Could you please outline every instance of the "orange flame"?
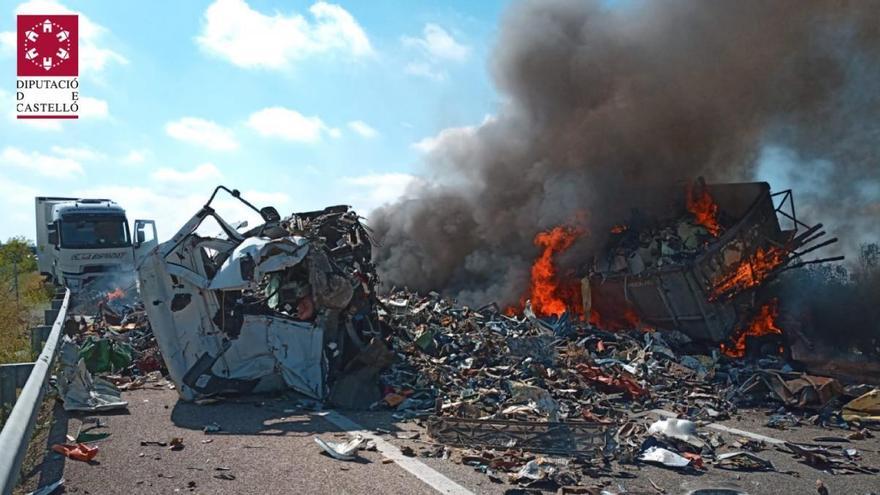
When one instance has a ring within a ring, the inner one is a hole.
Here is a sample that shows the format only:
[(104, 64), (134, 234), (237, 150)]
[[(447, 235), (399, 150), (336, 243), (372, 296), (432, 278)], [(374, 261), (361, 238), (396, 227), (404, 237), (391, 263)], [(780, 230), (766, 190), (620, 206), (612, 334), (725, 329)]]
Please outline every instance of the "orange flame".
[(754, 255), (741, 262), (734, 271), (720, 277), (714, 282), (711, 299), (714, 300), (724, 294), (741, 291), (758, 285), (776, 268), (786, 260), (786, 251), (772, 245), (766, 250), (758, 248)]
[(610, 230), (611, 233), (615, 234), (619, 234), (625, 232), (628, 228), (627, 226), (622, 224), (617, 224), (619, 225), (614, 225)]
[(125, 293), (121, 288), (117, 287), (116, 289), (110, 292), (108, 292), (106, 297), (107, 301), (112, 301), (118, 299), (124, 298), (125, 297)]
[(720, 234), (721, 228), (717, 220), (718, 206), (709, 193), (708, 188), (703, 183), (699, 188), (689, 183), (686, 200), (687, 210), (693, 214), (697, 223), (703, 226), (712, 235), (716, 237)]
[(745, 356), (746, 350), (746, 341), (749, 336), (754, 337), (775, 334), (782, 334), (782, 330), (776, 325), (775, 320), (778, 315), (778, 301), (775, 298), (761, 307), (758, 313), (752, 320), (747, 327), (736, 332), (734, 337), (732, 346), (725, 345), (724, 343), (720, 344), (720, 348), (723, 353), (728, 356), (738, 358)]
[(580, 316), (583, 312), (579, 281), (575, 280), (561, 280), (554, 262), (554, 255), (566, 251), (584, 231), (575, 228), (563, 226), (558, 226), (550, 230), (538, 233), (534, 240), (534, 244), (542, 248), (542, 252), (531, 267), (530, 298), (533, 311), (539, 316), (561, 316), (568, 309)]

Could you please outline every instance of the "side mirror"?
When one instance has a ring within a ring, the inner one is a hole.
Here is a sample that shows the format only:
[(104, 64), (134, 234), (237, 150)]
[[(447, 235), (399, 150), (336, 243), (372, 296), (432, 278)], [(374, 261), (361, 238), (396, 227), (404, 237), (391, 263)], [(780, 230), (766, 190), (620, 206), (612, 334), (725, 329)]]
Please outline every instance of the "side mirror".
[(145, 232), (144, 232), (143, 228), (141, 228), (136, 231), (136, 246), (139, 246), (145, 242), (146, 238)]
[(53, 222), (47, 225), (48, 236), (47, 237), (48, 243), (56, 247), (58, 243), (58, 234), (56, 225)]
[(259, 210), (261, 216), (263, 220), (267, 223), (277, 222), (281, 219), (280, 215), (274, 207), (268, 206)]

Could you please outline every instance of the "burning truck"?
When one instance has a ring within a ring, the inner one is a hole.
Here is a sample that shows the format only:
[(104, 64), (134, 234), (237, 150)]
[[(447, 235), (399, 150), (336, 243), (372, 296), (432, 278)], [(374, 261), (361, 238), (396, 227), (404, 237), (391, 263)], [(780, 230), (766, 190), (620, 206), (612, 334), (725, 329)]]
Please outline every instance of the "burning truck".
[[(797, 218), (792, 191), (771, 192), (766, 182), (707, 185), (701, 178), (690, 185), (649, 192), (632, 203), (631, 218), (611, 229), (604, 249), (578, 274), (561, 274), (553, 262), (584, 232), (574, 227), (560, 226), (537, 235), (534, 242), (542, 251), (532, 268), (528, 305), (537, 316), (561, 316), (572, 313), (604, 329), (675, 329), (698, 341), (717, 344), (726, 355), (739, 358), (745, 354), (747, 339), (783, 333), (775, 322), (778, 311), (776, 300), (760, 293), (765, 284), (784, 271), (810, 264), (841, 260), (842, 256), (804, 260), (805, 255), (836, 242), (836, 238), (823, 240), (822, 224), (810, 225)], [(511, 314), (520, 308), (508, 308)]]
[[(258, 392), (289, 388), (312, 398), (346, 406), (376, 400), (378, 393), (376, 374), (389, 362), (390, 354), (383, 342), (381, 325), (377, 317), (375, 287), (377, 279), (371, 261), (371, 242), (368, 230), (359, 221), (359, 217), (345, 205), (283, 217), (271, 206), (259, 209), (241, 197), (239, 192), (219, 185), (204, 206), (176, 234), (150, 252), (138, 268), (140, 290), (151, 325), (171, 378), (186, 401), (216, 394)], [(246, 231), (232, 226), (210, 206), (219, 192), (223, 190), (260, 215), (264, 223)], [(222, 233), (203, 236), (200, 226), (212, 217)]]

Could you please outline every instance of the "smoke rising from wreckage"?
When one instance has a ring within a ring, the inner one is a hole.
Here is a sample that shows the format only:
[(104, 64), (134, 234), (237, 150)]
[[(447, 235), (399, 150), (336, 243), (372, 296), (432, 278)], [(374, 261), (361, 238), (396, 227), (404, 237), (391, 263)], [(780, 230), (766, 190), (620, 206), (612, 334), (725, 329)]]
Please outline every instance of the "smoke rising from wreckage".
[[(754, 180), (767, 149), (782, 149), (796, 164), (790, 177), (799, 187), (800, 216), (821, 218), (842, 241), (843, 249), (854, 260), (858, 245), (876, 235), (876, 209), (880, 199), (869, 191), (880, 187), (876, 164), (880, 156), (873, 111), (880, 97), (872, 89), (880, 79), (880, 39), (870, 20), (880, 15), (880, 4), (864, 2), (642, 2), (628, 8), (608, 9), (602, 2), (544, 1), (516, 4), (504, 20), (491, 65), (496, 84), (506, 99), (498, 114), (473, 130), (441, 140), (427, 158), (432, 179), (412, 186), (401, 200), (370, 214), (370, 223), (382, 244), (375, 256), (384, 283), (422, 291), (439, 290), (475, 305), (496, 299), (501, 305), (516, 304), (528, 286), (531, 261), (536, 255), (533, 236), (559, 225), (571, 225), (574, 214), (583, 213), (575, 225), (585, 232), (560, 260), (562, 270), (574, 268), (604, 244), (610, 228), (629, 214), (631, 198), (703, 175), (710, 183)], [(803, 179), (822, 177), (815, 187)]]

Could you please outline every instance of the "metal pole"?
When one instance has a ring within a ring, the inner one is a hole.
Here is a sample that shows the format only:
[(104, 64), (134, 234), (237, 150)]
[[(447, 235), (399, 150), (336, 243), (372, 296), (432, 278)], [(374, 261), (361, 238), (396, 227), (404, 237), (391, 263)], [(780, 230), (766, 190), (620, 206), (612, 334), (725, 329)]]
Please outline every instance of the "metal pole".
[(20, 309), (19, 293), (18, 270), (18, 260), (14, 258), (13, 262), (14, 274), (14, 285), (16, 301), (16, 305), (17, 309)]

